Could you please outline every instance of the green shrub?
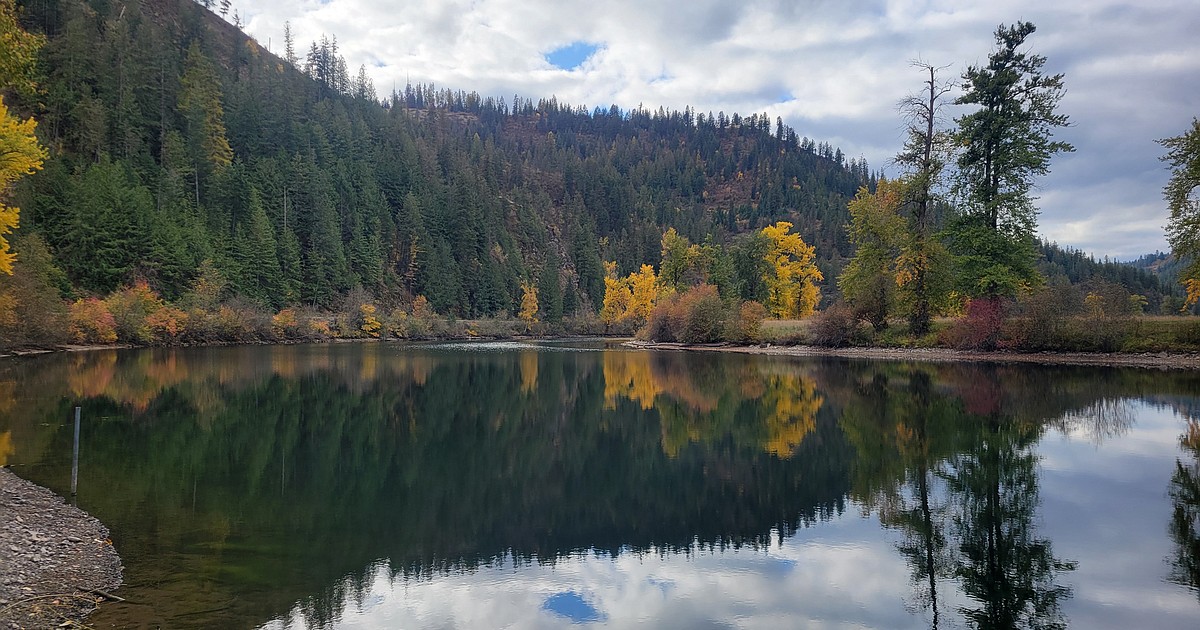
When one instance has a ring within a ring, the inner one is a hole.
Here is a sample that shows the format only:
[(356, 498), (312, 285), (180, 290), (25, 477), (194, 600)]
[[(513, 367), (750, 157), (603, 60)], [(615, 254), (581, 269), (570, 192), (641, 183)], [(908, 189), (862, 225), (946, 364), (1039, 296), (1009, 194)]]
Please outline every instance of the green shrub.
[(748, 301), (742, 303), (730, 319), (727, 328), (727, 339), (732, 342), (744, 344), (753, 344), (760, 343), (763, 338), (762, 322), (768, 315), (766, 308), (760, 303), (756, 301)]
[(715, 286), (709, 285), (701, 285), (691, 289), (681, 296), (680, 305), (684, 313), (684, 322), (682, 334), (677, 334), (681, 341), (688, 344), (711, 343), (722, 341), (725, 333), (727, 320), (729, 319), (729, 310), (720, 297)]

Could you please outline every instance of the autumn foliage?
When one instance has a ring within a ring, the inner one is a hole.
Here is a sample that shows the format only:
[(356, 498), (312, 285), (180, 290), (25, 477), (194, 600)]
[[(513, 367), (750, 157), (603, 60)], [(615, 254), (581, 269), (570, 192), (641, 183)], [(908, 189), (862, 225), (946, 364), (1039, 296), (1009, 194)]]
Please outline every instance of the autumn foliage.
[(664, 291), (652, 266), (644, 263), (638, 271), (620, 279), (616, 275), (616, 262), (606, 263), (605, 294), (600, 317), (606, 325), (641, 326), (647, 321)]
[(823, 280), (823, 275), (815, 266), (815, 248), (806, 244), (799, 235), (791, 232), (792, 222), (780, 221), (773, 225), (763, 228), (762, 233), (768, 238), (770, 245), (766, 258), (769, 265), (769, 275), (765, 278), (769, 296), (767, 306), (773, 316), (780, 318), (799, 318), (812, 314), (820, 299), (820, 293), (816, 283)]
[(75, 341), (81, 343), (112, 343), (117, 341), (116, 323), (105, 302), (95, 298), (76, 300), (69, 308), (70, 333)]

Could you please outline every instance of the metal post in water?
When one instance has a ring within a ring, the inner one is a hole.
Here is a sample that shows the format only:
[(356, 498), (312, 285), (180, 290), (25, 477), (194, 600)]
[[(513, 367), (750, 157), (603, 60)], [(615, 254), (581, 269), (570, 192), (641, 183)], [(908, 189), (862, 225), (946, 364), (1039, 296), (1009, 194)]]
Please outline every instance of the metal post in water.
[(71, 495), (75, 496), (77, 492), (78, 467), (79, 459), (80, 425), (81, 407), (75, 407), (74, 422), (74, 435), (73, 456), (71, 478)]

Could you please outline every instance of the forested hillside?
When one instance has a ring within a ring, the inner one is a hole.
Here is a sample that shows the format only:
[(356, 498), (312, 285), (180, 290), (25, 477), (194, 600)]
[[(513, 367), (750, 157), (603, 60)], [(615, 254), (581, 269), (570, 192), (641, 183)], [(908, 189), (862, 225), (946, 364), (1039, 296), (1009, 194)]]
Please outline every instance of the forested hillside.
[(42, 171), (24, 180), (16, 193), (22, 212), (21, 244), (36, 250), (29, 237), (45, 239), (68, 293), (102, 295), (139, 279), (170, 300), (185, 294), (205, 270), (228, 281), (228, 291), (269, 307), (302, 304), (329, 307), (356, 286), (385, 303), (405, 303), (422, 294), (438, 312), (469, 317), (516, 313), (523, 282), (557, 286), (565, 312), (599, 308), (604, 289), (602, 260), (616, 260), (621, 274), (659, 259), (662, 234), (669, 225), (698, 244), (787, 219), (815, 250), (828, 278), (849, 254), (844, 228), (847, 202), (871, 177), (867, 166), (761, 115), (586, 108), (514, 97), (512, 102), (426, 86), (409, 86), (381, 102), (364, 71), (351, 77), (333, 39), (312, 44), (300, 60), (291, 41), (279, 58), (207, 10), (187, 0), (105, 1), (24, 2), (22, 24), (45, 35), (38, 98), (19, 101), (19, 107), (39, 119), (39, 137), (51, 151)]
[[(407, 85), (389, 95), (379, 94), (363, 68), (351, 73), (333, 37), (302, 46), (289, 35), (274, 54), (207, 9), (191, 0), (23, 0), (14, 7), (22, 27), (38, 39), (32, 90), (0, 86), (6, 103), (19, 119), (36, 119), (38, 140), (48, 150), (41, 168), (17, 181), (7, 195), (20, 210), (20, 229), (10, 238), (17, 257), (13, 275), (0, 275), (0, 335), (18, 343), (65, 338), (167, 342), (262, 338), (262, 329), (284, 338), (314, 318), (295, 317), (293, 306), (358, 313), (346, 330), (380, 335), (378, 314), (427, 321), (432, 312), (455, 318), (510, 317), (555, 323), (572, 314), (641, 324), (653, 300), (606, 303), (607, 282), (631, 288), (642, 275), (664, 291), (711, 283), (729, 305), (753, 299), (779, 317), (839, 298), (839, 275), (855, 252), (848, 205), (858, 190), (876, 191), (877, 178), (868, 165), (762, 114), (587, 107), (514, 96), (511, 101), (427, 85)], [(1145, 296), (1147, 309), (1174, 308), (1176, 291), (1149, 274), (1043, 244), (1039, 274), (1053, 282), (1109, 281)], [(786, 220), (800, 237), (795, 253), (812, 245), (816, 267), (801, 274), (821, 284), (804, 289), (804, 308), (781, 307), (769, 279), (786, 271), (783, 259), (773, 263), (763, 229)], [(950, 210), (933, 203), (924, 230), (940, 230)]]
[(1176, 313), (1183, 304), (1183, 296), (1175, 276), (1169, 276), (1152, 265), (1154, 261), (1161, 263), (1170, 256), (1164, 254), (1144, 256), (1131, 264), (1107, 260), (1098, 261), (1082, 252), (1043, 241), (1039, 246), (1041, 258), (1040, 271), (1049, 283), (1080, 285), (1100, 281), (1124, 286), (1131, 293), (1144, 296), (1147, 300), (1146, 311), (1152, 313)]

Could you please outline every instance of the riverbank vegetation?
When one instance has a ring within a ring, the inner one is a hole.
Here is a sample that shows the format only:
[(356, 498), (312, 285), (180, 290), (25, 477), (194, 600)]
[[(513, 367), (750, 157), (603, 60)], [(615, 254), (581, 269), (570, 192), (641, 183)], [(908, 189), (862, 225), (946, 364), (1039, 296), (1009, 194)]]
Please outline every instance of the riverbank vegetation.
[[(1038, 349), (1188, 348), (1187, 321), (1141, 327), (1115, 323), (1196, 307), (1193, 198), (1196, 131), (1163, 142), (1176, 173), (1169, 190), (1178, 282), (1165, 283), (1148, 270), (1096, 259), (1037, 240), (1032, 188), (1054, 154), (1072, 149), (1052, 133), (1069, 121), (1057, 109), (1065, 78), (1042, 71), (1047, 59), (1024, 51), (1033, 24), (1000, 27), (991, 57), (952, 82), (921, 64), (922, 88), (900, 106), (909, 134), (895, 162), (904, 172), (893, 180), (763, 114), (587, 107), (410, 85), (380, 98), (364, 70), (351, 74), (334, 39), (322, 38), (300, 55), (288, 29), (278, 56), (202, 5), (184, 0), (31, 3), (1, 0), (6, 62), (0, 70), (4, 140), (22, 148), (0, 185), (0, 348), (107, 343), (162, 345), (366, 338), (423, 338), (572, 334), (634, 335), (656, 341), (753, 343), (772, 339), (760, 322), (809, 318), (807, 343), (975, 346)], [(951, 101), (970, 110), (945, 127), (941, 108)]]

